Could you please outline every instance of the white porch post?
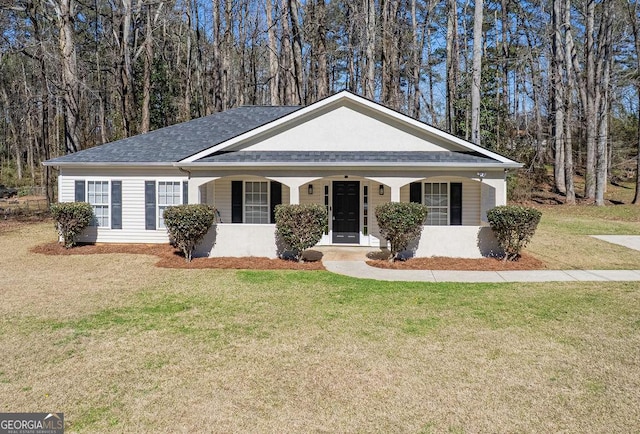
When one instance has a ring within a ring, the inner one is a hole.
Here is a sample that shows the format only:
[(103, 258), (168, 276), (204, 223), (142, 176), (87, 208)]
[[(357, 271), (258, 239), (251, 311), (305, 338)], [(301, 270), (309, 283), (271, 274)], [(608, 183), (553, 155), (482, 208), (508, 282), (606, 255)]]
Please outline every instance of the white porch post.
[(319, 177), (268, 177), (271, 179), (289, 187), (290, 204), (300, 204), (300, 193), (299, 188), (303, 185), (321, 178)]
[(199, 196), (200, 192), (199, 187), (209, 182), (214, 181), (221, 177), (195, 177), (197, 178), (192, 177), (192, 178), (188, 180), (188, 199), (187, 203), (191, 204), (195, 204), (200, 203), (200, 198)]

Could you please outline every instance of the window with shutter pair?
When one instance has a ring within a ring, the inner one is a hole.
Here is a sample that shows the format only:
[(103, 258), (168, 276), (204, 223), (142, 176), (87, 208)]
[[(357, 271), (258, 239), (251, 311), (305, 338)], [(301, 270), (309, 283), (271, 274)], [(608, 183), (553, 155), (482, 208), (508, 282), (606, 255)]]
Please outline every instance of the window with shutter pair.
[(76, 202), (87, 202), (92, 205), (95, 218), (93, 224), (94, 226), (115, 229), (122, 229), (122, 181), (116, 180), (105, 181), (83, 180), (76, 180), (74, 184), (74, 198)]
[(282, 184), (275, 181), (268, 182), (264, 181), (232, 181), (231, 190), (232, 201), (231, 205), (232, 223), (256, 223), (260, 224), (275, 223), (275, 206), (282, 203)]
[(462, 183), (447, 182), (439, 183), (423, 183), (417, 182), (410, 184), (410, 202), (421, 203), (425, 204), (428, 208), (428, 213), (426, 223), (428, 225), (462, 225)]
[(188, 203), (188, 182), (183, 180), (181, 188), (181, 183), (177, 181), (145, 181), (145, 229), (149, 230), (164, 229), (163, 210), (170, 206)]

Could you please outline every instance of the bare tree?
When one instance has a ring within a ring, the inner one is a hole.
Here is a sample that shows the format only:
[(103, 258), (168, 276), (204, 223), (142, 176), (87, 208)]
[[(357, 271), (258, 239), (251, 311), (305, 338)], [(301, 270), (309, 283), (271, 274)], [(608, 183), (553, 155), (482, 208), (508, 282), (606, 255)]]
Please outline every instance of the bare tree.
[[(636, 65), (636, 75), (637, 77), (635, 83), (638, 100), (638, 105), (640, 108), (640, 5), (637, 0), (632, 2), (627, 3), (626, 7), (627, 15), (632, 32), (633, 41), (634, 43)], [(633, 204), (640, 205), (640, 122), (637, 123), (637, 142), (636, 165), (636, 183)]]
[(266, 0), (266, 20), (268, 40), (269, 60), (269, 86), (270, 104), (275, 105), (280, 105), (279, 90), (279, 76), (278, 53), (276, 35), (276, 27), (273, 18), (273, 11), (272, 0)]
[(480, 125), (481, 107), (480, 109), (481, 99), (480, 93), (481, 85), (482, 55), (482, 35), (483, 13), (483, 0), (475, 0), (474, 13), (473, 38), (473, 63), (472, 72), (471, 95), (471, 141), (477, 145), (481, 145), (481, 134)]
[(58, 25), (58, 36), (62, 70), (62, 86), (64, 90), (65, 114), (65, 142), (67, 153), (73, 153), (80, 149), (80, 139), (78, 133), (80, 89), (80, 81), (78, 75), (76, 47), (74, 39), (74, 32), (73, 21), (75, 18), (75, 0), (48, 0), (48, 3), (54, 10)]
[(565, 129), (564, 125), (565, 119), (565, 98), (563, 74), (564, 68), (564, 53), (563, 46), (562, 29), (564, 22), (564, 15), (562, 12), (563, 0), (553, 0), (552, 25), (552, 33), (553, 31), (552, 44), (553, 55), (552, 62), (552, 76), (551, 74), (552, 85), (550, 89), (553, 95), (553, 119), (552, 130), (554, 149), (554, 186), (556, 190), (561, 193), (566, 193), (565, 168)]
[(446, 57), (446, 69), (447, 73), (446, 82), (446, 95), (447, 93), (446, 103), (447, 107), (446, 112), (446, 128), (453, 133), (457, 133), (457, 129), (455, 125), (456, 121), (457, 92), (459, 72), (459, 58), (458, 25), (457, 0), (447, 0), (447, 34)]
[(573, 134), (572, 129), (573, 97), (574, 88), (573, 83), (572, 62), (573, 48), (570, 29), (571, 23), (571, 0), (564, 0), (563, 16), (564, 28), (564, 60), (566, 79), (565, 99), (564, 103), (565, 111), (564, 136), (565, 144), (565, 171), (566, 203), (573, 206), (576, 202), (574, 180), (573, 147), (572, 138)]

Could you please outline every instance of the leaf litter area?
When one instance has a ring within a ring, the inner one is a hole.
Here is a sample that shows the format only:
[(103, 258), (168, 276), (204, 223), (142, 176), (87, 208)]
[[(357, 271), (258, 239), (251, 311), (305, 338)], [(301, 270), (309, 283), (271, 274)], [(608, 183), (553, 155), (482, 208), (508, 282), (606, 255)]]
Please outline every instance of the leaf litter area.
[[(68, 249), (58, 242), (50, 242), (33, 247), (31, 251), (38, 254), (53, 255), (122, 254), (142, 254), (155, 256), (159, 259), (155, 265), (162, 268), (193, 269), (242, 269), (265, 270), (325, 270), (320, 258), (303, 262), (281, 259), (272, 259), (264, 257), (195, 258), (189, 263), (185, 262), (183, 254), (168, 244), (80, 244), (72, 248)], [(546, 264), (530, 255), (524, 254), (516, 261), (504, 261), (499, 258), (486, 258), (474, 259), (441, 257), (419, 258), (412, 258), (405, 261), (390, 262), (378, 259), (368, 260), (367, 264), (374, 267), (401, 270), (465, 270), (482, 271), (527, 270), (546, 269)]]
[(76, 255), (99, 254), (143, 254), (156, 256), (160, 260), (154, 265), (164, 268), (193, 269), (243, 269), (266, 270), (321, 270), (325, 269), (320, 261), (298, 263), (300, 262), (280, 259), (272, 259), (264, 257), (236, 257), (214, 258), (193, 258), (192, 262), (186, 263), (183, 254), (168, 244), (80, 244), (72, 248), (67, 249), (61, 244), (57, 242), (50, 242), (33, 247), (31, 252), (48, 255)]

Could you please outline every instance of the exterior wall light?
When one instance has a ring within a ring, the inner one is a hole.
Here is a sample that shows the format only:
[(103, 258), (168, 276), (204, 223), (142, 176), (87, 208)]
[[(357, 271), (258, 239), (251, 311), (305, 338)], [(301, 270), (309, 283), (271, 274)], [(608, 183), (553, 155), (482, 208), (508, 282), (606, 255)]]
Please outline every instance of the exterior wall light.
[(308, 186), (308, 193), (309, 195), (313, 195), (313, 186), (314, 185), (310, 184)]
[(480, 181), (481, 183), (486, 176), (486, 173), (484, 172), (478, 172), (477, 175), (480, 179)]
[(384, 185), (381, 184), (379, 187), (379, 195), (383, 196), (385, 192), (384, 191)]

